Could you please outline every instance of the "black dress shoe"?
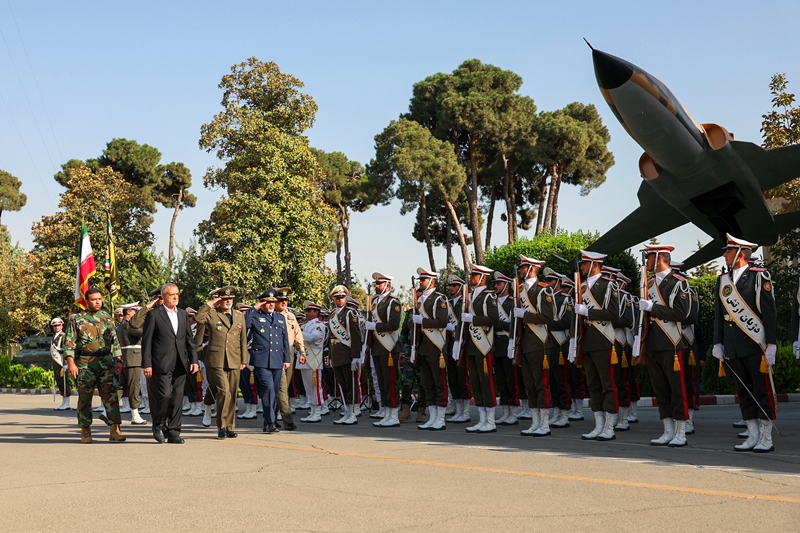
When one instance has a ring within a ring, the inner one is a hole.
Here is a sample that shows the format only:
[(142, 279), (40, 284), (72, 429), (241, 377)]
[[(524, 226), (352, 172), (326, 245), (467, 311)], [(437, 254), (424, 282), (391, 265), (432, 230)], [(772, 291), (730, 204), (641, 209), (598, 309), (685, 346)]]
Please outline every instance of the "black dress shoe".
[(281, 431), (276, 427), (276, 424), (272, 423), (269, 424), (263, 427), (263, 432), (268, 433), (273, 433)]
[(218, 438), (220, 439), (224, 439), (226, 436), (226, 432), (225, 428), (219, 428), (218, 431)]
[(282, 427), (282, 426), (281, 422), (277, 421), (274, 424), (277, 429), (281, 429)]
[(228, 438), (236, 438), (238, 435), (235, 431), (231, 430), (226, 430), (225, 432), (225, 436)]
[(178, 432), (174, 431), (168, 431), (167, 434), (167, 442), (169, 443), (182, 444), (185, 442)]
[(165, 442), (165, 437), (163, 432), (161, 428), (159, 427), (154, 427), (153, 430), (153, 436), (156, 441), (160, 444)]
[(293, 423), (290, 423), (286, 425), (285, 430), (290, 431), (297, 429), (297, 425)]

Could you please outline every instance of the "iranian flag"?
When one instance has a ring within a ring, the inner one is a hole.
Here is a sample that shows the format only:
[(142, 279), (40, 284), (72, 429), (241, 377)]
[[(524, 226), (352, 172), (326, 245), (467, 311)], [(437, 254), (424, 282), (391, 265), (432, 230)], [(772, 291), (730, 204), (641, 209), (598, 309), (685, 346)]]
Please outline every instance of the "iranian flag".
[(90, 277), (95, 274), (96, 266), (88, 233), (85, 219), (82, 223), (78, 257), (78, 263), (76, 271), (75, 304), (82, 309), (86, 309), (85, 294), (89, 287), (88, 282)]

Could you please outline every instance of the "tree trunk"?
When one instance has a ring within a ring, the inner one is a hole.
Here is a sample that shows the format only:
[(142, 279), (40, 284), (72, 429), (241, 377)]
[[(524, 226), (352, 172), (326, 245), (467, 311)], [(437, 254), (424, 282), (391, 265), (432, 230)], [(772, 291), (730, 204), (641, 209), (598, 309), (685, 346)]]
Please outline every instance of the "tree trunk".
[(454, 227), (455, 227), (462, 253), (462, 257), (465, 271), (469, 272), (471, 263), (470, 263), (468, 250), (465, 238), (460, 224), (458, 220), (458, 216), (452, 203), (445, 197), (444, 201), (448, 209)]
[(557, 222), (558, 206), (558, 202), (560, 191), (560, 187), (562, 183), (562, 179), (560, 177), (557, 183), (555, 191), (553, 197), (552, 204), (551, 227), (551, 231), (552, 235), (555, 235), (557, 231)]
[(174, 239), (176, 220), (178, 216), (181, 206), (184, 194), (183, 187), (179, 191), (177, 198), (174, 212), (171, 221), (169, 238), (168, 261), (170, 272), (172, 268), (174, 259)]
[(543, 228), (545, 208), (545, 198), (546, 186), (547, 182), (545, 176), (542, 181), (538, 188), (539, 188), (537, 196), (538, 208), (537, 220), (535, 233), (537, 236), (541, 234)]
[(486, 234), (486, 240), (484, 250), (489, 250), (491, 244), (492, 228), (494, 212), (496, 200), (496, 186), (492, 186), (490, 200), (490, 205), (487, 217)]
[(453, 263), (452, 248), (452, 220), (449, 215), (446, 220), (446, 265), (448, 266)]
[(340, 219), (337, 232), (336, 243), (336, 258), (337, 270), (336, 272), (337, 284), (343, 284), (343, 280), (344, 274), (342, 263), (342, 259), (343, 229), (343, 224), (341, 218), (341, 205), (340, 208)]
[(428, 252), (430, 267), (434, 273), (436, 270), (432, 244), (428, 224), (427, 206), (425, 188), (424, 186), (420, 188), (422, 192), (421, 197), (420, 206), (422, 217), (422, 224), (423, 234)]
[(350, 216), (345, 205), (341, 205), (342, 215), (342, 222), (345, 266), (345, 286), (350, 290), (352, 282), (351, 269), (351, 259), (349, 247), (349, 232)]
[(552, 225), (552, 218), (555, 195), (560, 183), (560, 175), (557, 164), (552, 164), (549, 171), (551, 177), (550, 181), (549, 192), (547, 196), (547, 206), (544, 223), (544, 228), (549, 230)]
[(479, 192), (478, 187), (477, 156), (477, 136), (475, 132), (471, 132), (469, 148), (469, 157), (470, 175), (469, 186), (465, 183), (465, 190), (469, 204), (470, 218), (470, 225), (473, 236), (473, 243), (477, 265), (484, 265), (484, 251), (482, 245), (480, 222), (478, 206), (478, 196)]
[(514, 232), (515, 209), (511, 201), (511, 194), (510, 190), (511, 186), (511, 173), (508, 167), (508, 159), (505, 154), (501, 155), (504, 167), (503, 190), (503, 199), (505, 203), (507, 220), (508, 243), (512, 243), (515, 239)]

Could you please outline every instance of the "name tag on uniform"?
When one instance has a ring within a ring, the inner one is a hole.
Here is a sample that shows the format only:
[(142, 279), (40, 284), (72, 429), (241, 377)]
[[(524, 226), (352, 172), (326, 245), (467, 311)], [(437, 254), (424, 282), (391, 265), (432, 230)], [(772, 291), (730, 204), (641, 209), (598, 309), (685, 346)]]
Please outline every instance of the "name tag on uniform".
[[(266, 322), (266, 319), (264, 318), (259, 318), (259, 322)], [(263, 330), (262, 331), (263, 333)]]

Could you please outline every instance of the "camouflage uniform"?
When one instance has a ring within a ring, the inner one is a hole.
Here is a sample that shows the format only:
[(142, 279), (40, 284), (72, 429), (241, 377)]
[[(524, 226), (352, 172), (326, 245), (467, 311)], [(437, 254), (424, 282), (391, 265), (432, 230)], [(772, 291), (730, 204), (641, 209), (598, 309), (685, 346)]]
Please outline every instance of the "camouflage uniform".
[(94, 388), (98, 389), (108, 417), (113, 424), (121, 424), (118, 399), (114, 385), (115, 371), (115, 359), (121, 359), (122, 355), (115, 329), (114, 319), (106, 312), (101, 310), (93, 313), (86, 311), (72, 316), (67, 324), (64, 347), (65, 357), (72, 357), (78, 369), (77, 387), (79, 396), (77, 410), (79, 428), (90, 428), (92, 421), (91, 405)]
[(421, 385), (420, 369), (419, 365), (412, 364), (410, 360), (411, 344), (412, 313), (410, 310), (406, 312), (400, 331), (399, 343), (403, 346), (403, 360), (401, 380), (401, 394), (400, 403), (411, 406), (412, 402), (412, 393), (416, 383), (418, 390), (418, 409), (424, 411), (427, 406), (424, 389)]

